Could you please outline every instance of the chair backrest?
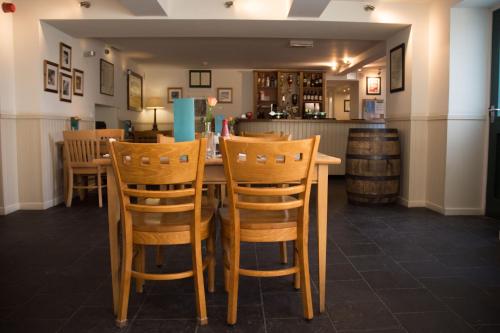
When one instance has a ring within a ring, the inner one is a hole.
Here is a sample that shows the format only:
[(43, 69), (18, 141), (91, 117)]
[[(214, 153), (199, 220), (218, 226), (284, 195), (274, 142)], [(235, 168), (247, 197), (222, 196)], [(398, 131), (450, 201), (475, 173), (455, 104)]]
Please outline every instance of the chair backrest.
[[(140, 144), (134, 143), (112, 142), (111, 147), (113, 166), (117, 181), (123, 211), (127, 213), (169, 213), (194, 211), (195, 218), (201, 216), (201, 202), (204, 167), (206, 151), (206, 139), (188, 142), (161, 144)], [(154, 185), (183, 184), (190, 183), (191, 187), (181, 189), (151, 190), (147, 188), (143, 190), (131, 188), (135, 185)], [(151, 205), (141, 204), (139, 199), (136, 203), (131, 203), (131, 198), (145, 199), (149, 198), (166, 199), (183, 199), (182, 203), (165, 200), (160, 200), (160, 205)]]
[(276, 141), (285, 141), (293, 139), (291, 134), (287, 134), (283, 132), (247, 132), (241, 131), (240, 136), (244, 137), (265, 138), (272, 139), (276, 139)]
[(172, 131), (161, 131), (148, 130), (144, 131), (135, 131), (133, 132), (134, 140), (135, 143), (156, 143), (157, 141), (157, 134), (162, 134), (167, 136), (171, 136), (172, 135)]
[(124, 130), (122, 129), (97, 129), (96, 131), (95, 129), (96, 138), (99, 140), (108, 140), (111, 138), (115, 139), (118, 141), (123, 141), (124, 139)]
[(157, 143), (164, 143), (162, 144), (169, 143), (173, 143), (175, 142), (175, 138), (173, 137), (166, 136), (162, 134), (157, 134)]
[(99, 142), (96, 138), (95, 130), (82, 130), (80, 131), (64, 131), (63, 134), (65, 155), (70, 166), (77, 167), (85, 167), (92, 163), (94, 159), (100, 157), (100, 147)]
[[(262, 142), (256, 142), (240, 141), (227, 139), (222, 141), (221, 145), (225, 171), (228, 182), (229, 200), (233, 216), (239, 219), (239, 209), (268, 211), (299, 209), (298, 220), (307, 221), (310, 190), (314, 165), (316, 158), (320, 137), (316, 136), (309, 139), (296, 141)], [(267, 197), (279, 198), (282, 196), (296, 196), (295, 200), (289, 200), (270, 202), (258, 198)], [(262, 184), (256, 187), (248, 187), (247, 184)], [(292, 184), (284, 188), (283, 184)]]

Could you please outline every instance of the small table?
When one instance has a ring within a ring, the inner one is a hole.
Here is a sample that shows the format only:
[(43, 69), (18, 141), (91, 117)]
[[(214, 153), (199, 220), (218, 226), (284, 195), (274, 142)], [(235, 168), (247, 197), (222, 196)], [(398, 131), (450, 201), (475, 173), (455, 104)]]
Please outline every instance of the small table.
[[(328, 166), (340, 164), (342, 159), (318, 153), (313, 176), (313, 183), (317, 184), (317, 203), (318, 249), (319, 283), (319, 302), (320, 312), (324, 312), (325, 308), (326, 255), (327, 235), (328, 188)], [(114, 172), (109, 158), (103, 158), (95, 161), (107, 167), (107, 187), (109, 239), (110, 247), (112, 286), (114, 313), (117, 314), (119, 303), (120, 265), (119, 229), (120, 209), (119, 196), (117, 190)], [(226, 181), (223, 166), (222, 158), (206, 159), (205, 167), (204, 184), (225, 185)]]

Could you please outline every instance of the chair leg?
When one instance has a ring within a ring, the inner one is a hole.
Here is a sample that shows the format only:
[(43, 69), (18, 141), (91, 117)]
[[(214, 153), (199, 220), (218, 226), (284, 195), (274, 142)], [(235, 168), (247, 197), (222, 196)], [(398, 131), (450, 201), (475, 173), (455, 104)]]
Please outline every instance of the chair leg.
[[(144, 245), (136, 245), (137, 250), (137, 254), (135, 258), (135, 271), (140, 272), (145, 272), (145, 249)], [(141, 279), (137, 278), (136, 281), (136, 292), (139, 293), (143, 293), (144, 279)]]
[(98, 192), (99, 208), (101, 208), (103, 207), (102, 192), (102, 179), (101, 172), (98, 172), (97, 177), (97, 186)]
[[(77, 184), (81, 187), (85, 185), (84, 177), (86, 179), (88, 184), (88, 180), (87, 176), (77, 175)], [(80, 201), (83, 201), (85, 198), (85, 189), (81, 188), (78, 189), (78, 190)]]
[(120, 286), (120, 292), (118, 314), (116, 321), (116, 325), (121, 328), (127, 326), (127, 316), (129, 299), (130, 293), (131, 271), (132, 264), (133, 254), (132, 246), (127, 246), (124, 248)]
[[(227, 267), (227, 263), (229, 262), (228, 255), (228, 249), (227, 240), (225, 237), (221, 237), (222, 249), (223, 253), (222, 254), (222, 259), (224, 274), (224, 289), (227, 294), (229, 291), (229, 270)], [(223, 234), (222, 230), (221, 232), (221, 236)]]
[(66, 207), (71, 207), (73, 194), (73, 188), (74, 176), (72, 170), (73, 169), (69, 169), (68, 174), (68, 186), (67, 190)]
[[(294, 260), (293, 262), (294, 266), (299, 266), (300, 268), (299, 260), (299, 256), (297, 244), (297, 241), (293, 241)], [(294, 274), (294, 288), (297, 290), (301, 289), (300, 288), (300, 269), (299, 272), (298, 272)]]
[(281, 242), (280, 245), (280, 250), (281, 262), (282, 264), (286, 264), (288, 263), (287, 246), (287, 242)]
[(240, 250), (240, 244), (239, 239), (237, 240), (231, 239), (230, 252), (230, 258), (229, 281), (228, 304), (227, 322), (230, 326), (236, 324), (237, 318), (238, 293), (239, 281)]
[(192, 252), (193, 274), (195, 287), (196, 299), (196, 306), (198, 318), (198, 323), (201, 325), (207, 325), (208, 321), (206, 309), (206, 303), (204, 282), (203, 273), (203, 269), (201, 245), (201, 238), (194, 236), (193, 239), (191, 246), (192, 246)]
[(303, 235), (298, 237), (299, 258), (300, 272), (300, 282), (301, 286), (304, 316), (307, 319), (313, 319), (313, 313), (312, 298), (310, 282), (309, 263), (308, 248), (307, 239), (307, 235)]
[(158, 245), (157, 247), (156, 245), (156, 252), (155, 259), (156, 265), (158, 268), (162, 267), (164, 261), (164, 257), (163, 250), (162, 246)]
[(215, 258), (216, 253), (215, 246), (215, 224), (213, 220), (211, 226), (210, 234), (207, 240), (207, 253), (210, 257), (208, 267), (208, 291), (212, 293), (215, 291), (215, 267), (216, 263)]

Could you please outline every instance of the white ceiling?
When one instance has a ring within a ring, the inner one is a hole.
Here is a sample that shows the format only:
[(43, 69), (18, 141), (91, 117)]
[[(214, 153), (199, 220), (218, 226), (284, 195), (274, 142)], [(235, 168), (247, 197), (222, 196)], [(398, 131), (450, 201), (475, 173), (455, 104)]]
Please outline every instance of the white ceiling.
[(306, 68), (329, 69), (331, 61), (335, 59), (342, 59), (346, 56), (354, 56), (375, 45), (378, 41), (328, 40), (322, 39), (314, 40), (314, 48), (289, 48), (289, 39), (264, 38), (106, 38), (105, 42), (116, 47), (138, 63), (149, 64), (164, 64), (179, 67), (191, 68), (203, 66), (204, 61), (211, 68)]
[[(209, 68), (310, 68), (327, 69), (333, 60), (339, 61), (347, 56), (354, 58), (407, 26), (398, 24), (311, 21), (229, 20), (213, 20), (135, 19), (133, 20), (47, 20), (46, 22), (75, 37), (84, 38), (97, 38), (121, 51), (139, 64), (162, 64), (174, 67), (184, 67), (189, 68), (200, 67), (206, 61)], [(288, 47), (289, 39), (314, 39), (314, 48), (293, 49)]]

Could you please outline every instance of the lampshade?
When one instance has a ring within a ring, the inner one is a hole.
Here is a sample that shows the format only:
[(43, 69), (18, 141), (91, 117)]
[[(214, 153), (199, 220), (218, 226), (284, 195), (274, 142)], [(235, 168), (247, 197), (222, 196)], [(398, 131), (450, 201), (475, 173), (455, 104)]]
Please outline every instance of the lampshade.
[(160, 97), (149, 97), (146, 102), (146, 108), (149, 109), (159, 109), (164, 108), (164, 106), (163, 99)]

